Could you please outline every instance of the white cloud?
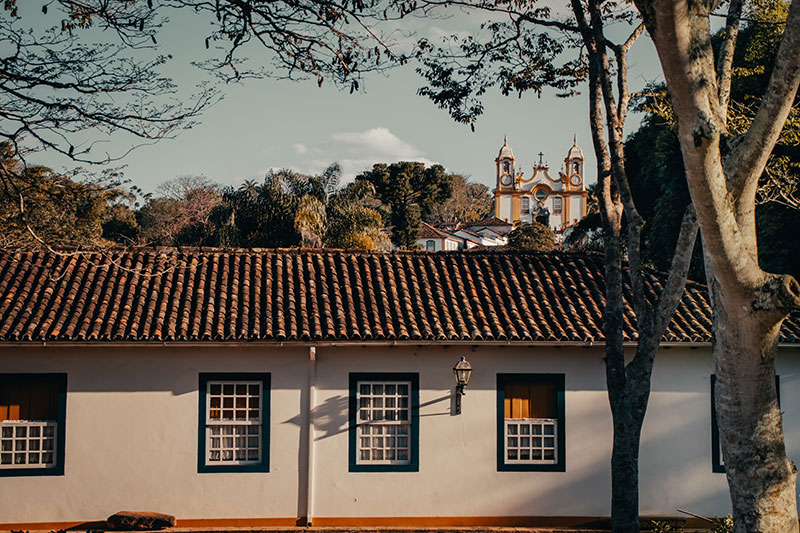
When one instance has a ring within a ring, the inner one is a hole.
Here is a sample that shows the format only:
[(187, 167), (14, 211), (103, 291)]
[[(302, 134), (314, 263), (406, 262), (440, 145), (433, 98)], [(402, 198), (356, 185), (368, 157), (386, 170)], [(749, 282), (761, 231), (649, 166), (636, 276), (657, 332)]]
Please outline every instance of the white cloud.
[[(377, 163), (391, 163), (399, 161), (419, 161), (429, 165), (435, 163), (426, 157), (424, 151), (410, 143), (402, 140), (385, 127), (377, 127), (362, 131), (334, 133), (317, 146), (308, 146), (298, 143), (293, 146), (295, 153), (302, 156), (313, 153), (313, 158), (301, 158), (290, 162), (285, 166), (302, 173), (315, 174), (320, 172), (335, 160), (342, 166), (343, 182), (351, 181), (356, 175)], [(302, 151), (297, 148), (302, 146)]]
[(360, 132), (345, 132), (332, 134), (327, 144), (328, 148), (343, 154), (358, 156), (370, 155), (379, 160), (385, 160), (390, 159), (394, 160), (405, 159), (421, 156), (423, 151), (399, 138), (383, 126)]
[[(466, 31), (447, 30), (438, 26), (433, 26), (428, 29), (428, 38), (433, 43), (440, 46), (445, 44), (458, 45), (472, 35)], [(455, 35), (456, 41), (451, 40)]]

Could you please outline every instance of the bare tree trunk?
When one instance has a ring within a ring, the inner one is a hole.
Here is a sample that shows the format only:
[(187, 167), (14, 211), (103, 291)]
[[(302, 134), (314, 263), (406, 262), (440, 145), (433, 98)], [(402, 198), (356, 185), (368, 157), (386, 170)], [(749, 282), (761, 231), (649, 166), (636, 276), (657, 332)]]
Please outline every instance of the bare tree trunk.
[[(734, 523), (737, 531), (758, 532), (798, 531), (796, 500), (796, 467), (786, 456), (775, 378), (775, 355), (780, 323), (769, 327), (757, 313), (743, 312), (733, 314), (715, 313), (714, 329), (715, 339), (714, 351), (716, 379), (716, 409), (723, 455), (733, 509)], [(721, 302), (716, 302), (715, 309), (722, 307)], [(747, 305), (739, 305), (738, 309), (748, 309)]]
[[(611, 529), (613, 533), (639, 533), (638, 462), (641, 432), (649, 397), (652, 371), (656, 352), (683, 292), (697, 232), (697, 222), (692, 207), (685, 214), (667, 282), (654, 305), (647, 302), (640, 256), (642, 219), (636, 208), (625, 171), (623, 133), (628, 101), (626, 54), (644, 28), (638, 27), (622, 45), (613, 45), (604, 37), (602, 10), (599, 0), (590, 0), (588, 4), (589, 21), (580, 0), (572, 0), (572, 8), (589, 57), (590, 123), (598, 168), (599, 202), (604, 234), (606, 301), (604, 316), (606, 382), (613, 421)], [(625, 308), (623, 297), (623, 241), (627, 244), (629, 282), (631, 286), (639, 336), (636, 353), (630, 363), (625, 363), (623, 337), (623, 319)], [(606, 48), (613, 49), (617, 69), (612, 69)], [(629, 225), (623, 238), (623, 213)], [(617, 99), (614, 94), (613, 70), (616, 74)]]
[[(785, 32), (766, 93), (746, 134), (726, 142), (731, 151), (724, 156), (720, 148), (725, 134), (729, 78), (724, 67), (715, 71), (709, 21), (715, 2), (676, 0), (635, 0), (656, 46), (679, 127), (679, 138), (690, 192), (701, 227), (714, 315), (714, 354), (717, 377), (715, 402), (737, 532), (798, 532), (795, 467), (786, 456), (774, 378), (774, 364), (780, 327), (791, 311), (800, 308), (800, 286), (792, 276), (770, 274), (760, 269), (755, 227), (755, 197), (758, 180), (787, 117), (800, 82), (800, 1), (790, 5)], [(730, 9), (738, 16), (739, 2), (733, 2)]]
[(638, 464), (642, 420), (638, 420), (633, 414), (634, 409), (630, 401), (620, 401), (612, 411), (614, 426), (614, 433), (611, 464), (612, 464), (612, 497), (611, 530), (616, 533), (639, 533), (639, 503)]
[(611, 462), (612, 466), (612, 489), (611, 530), (615, 533), (639, 533), (639, 500), (638, 465), (641, 431), (650, 389), (650, 366), (643, 379), (632, 379), (630, 371), (624, 389), (612, 391), (609, 387), (609, 396), (614, 427), (614, 433)]

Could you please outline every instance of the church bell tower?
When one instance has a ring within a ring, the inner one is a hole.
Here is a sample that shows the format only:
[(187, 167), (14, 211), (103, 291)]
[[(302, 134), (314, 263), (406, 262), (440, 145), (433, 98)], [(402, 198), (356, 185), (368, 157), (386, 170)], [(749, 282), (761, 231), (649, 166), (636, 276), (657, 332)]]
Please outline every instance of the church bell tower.
[(513, 154), (513, 152), (507, 141), (507, 136), (505, 136), (504, 143), (499, 152), (499, 156), (495, 159), (496, 167), (495, 210), (495, 214), (497, 217), (510, 222), (512, 215), (512, 194), (515, 188), (515, 180), (516, 174), (515, 167), (516, 159)]

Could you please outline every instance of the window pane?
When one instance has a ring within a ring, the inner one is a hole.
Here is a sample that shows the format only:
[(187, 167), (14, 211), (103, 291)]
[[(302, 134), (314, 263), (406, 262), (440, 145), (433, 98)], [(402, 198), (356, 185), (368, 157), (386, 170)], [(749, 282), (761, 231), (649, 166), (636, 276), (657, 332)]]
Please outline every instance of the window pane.
[(2, 430), (0, 434), (0, 451), (7, 452), (0, 454), (0, 464), (22, 467), (37, 467), (42, 468), (54, 466), (55, 435), (57, 422), (32, 422), (6, 421), (0, 423)]
[(361, 437), (356, 440), (357, 454), (357, 462), (361, 464), (405, 464), (409, 462), (408, 437), (410, 429), (409, 419), (410, 389), (408, 382), (359, 382), (356, 388), (357, 392), (358, 417)]
[(558, 428), (558, 395), (560, 378), (552, 379), (544, 374), (528, 377), (519, 374), (519, 380), (511, 379), (507, 379), (502, 386), (504, 419), (501, 428), (503, 440), (503, 449), (497, 450), (504, 463), (511, 464), (557, 464), (559, 460), (557, 446)]
[(206, 447), (207, 447), (206, 464), (246, 464), (259, 462), (261, 457), (261, 399), (262, 387), (257, 383), (241, 382), (210, 382), (208, 386), (208, 419)]

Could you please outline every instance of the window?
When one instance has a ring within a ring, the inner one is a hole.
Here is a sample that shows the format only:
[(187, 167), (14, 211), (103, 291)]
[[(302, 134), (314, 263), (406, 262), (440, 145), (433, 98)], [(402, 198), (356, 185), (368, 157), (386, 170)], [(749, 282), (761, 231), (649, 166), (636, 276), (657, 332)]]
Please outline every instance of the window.
[(528, 197), (522, 197), (521, 200), (521, 209), (522, 213), (526, 213), (526, 214), (530, 212), (530, 198)]
[(564, 397), (565, 379), (563, 374), (498, 374), (497, 380), (498, 394), (497, 421), (498, 471), (565, 471), (565, 433), (564, 426), (565, 412)]
[(419, 378), (417, 373), (350, 373), (350, 428), (349, 471), (354, 472), (417, 472), (419, 468), (418, 447), (419, 438), (418, 417), (419, 393)]
[[(712, 373), (710, 382), (711, 394), (711, 430), (712, 452), (712, 472), (717, 473), (726, 473), (722, 452), (719, 428), (717, 422), (715, 400), (715, 396), (716, 376)], [(775, 382), (779, 405), (780, 407), (780, 378), (776, 374)]]
[(66, 398), (66, 374), (0, 374), (0, 476), (49, 475), (64, 475), (64, 463)]
[(426, 243), (426, 251), (435, 251), (435, 241), (433, 240), (427, 240)]
[(535, 197), (538, 201), (542, 202), (546, 200), (547, 198), (547, 193), (544, 189), (540, 189), (535, 192)]
[(506, 174), (510, 172), (510, 163), (507, 161), (505, 161), (503, 167), (504, 171)]
[(559, 213), (562, 211), (563, 203), (562, 197), (556, 196), (553, 201), (553, 205), (554, 213)]
[(216, 374), (202, 373), (199, 377), (199, 413), (198, 472), (269, 472), (269, 435), (270, 373), (220, 373)]
[(580, 165), (579, 162), (574, 162), (573, 165), (573, 172), (575, 173), (579, 173), (580, 169)]

